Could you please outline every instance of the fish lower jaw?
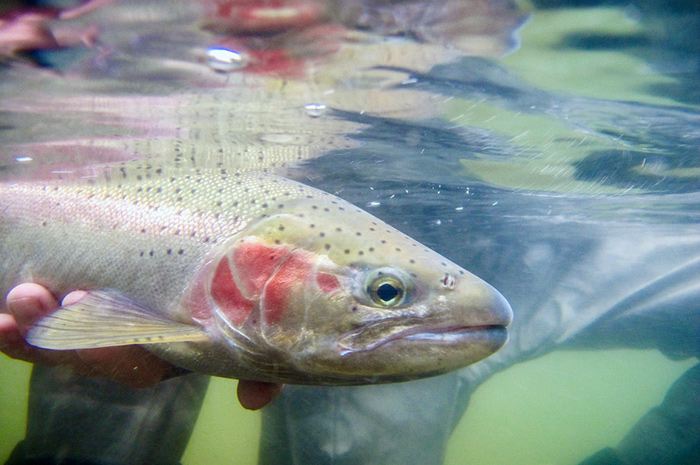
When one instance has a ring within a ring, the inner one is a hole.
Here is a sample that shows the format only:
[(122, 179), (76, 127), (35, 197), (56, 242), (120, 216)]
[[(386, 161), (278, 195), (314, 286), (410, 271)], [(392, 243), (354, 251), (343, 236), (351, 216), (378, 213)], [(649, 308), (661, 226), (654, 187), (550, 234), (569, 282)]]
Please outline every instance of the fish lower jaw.
[(426, 340), (424, 341), (453, 342), (457, 343), (477, 337), (495, 333), (506, 332), (506, 327), (502, 325), (479, 325), (475, 326), (457, 326), (442, 328), (433, 328), (410, 333), (399, 334), (396, 338), (392, 338), (392, 340), (403, 339), (414, 341)]
[(508, 339), (506, 325), (481, 325), (465, 326), (457, 325), (438, 327), (415, 327), (404, 330), (383, 339), (378, 340), (372, 344), (359, 348), (340, 345), (340, 352), (343, 356), (354, 353), (372, 351), (392, 345), (401, 344), (444, 346), (455, 350), (472, 345), (484, 345), (492, 347), (494, 352), (504, 345)]

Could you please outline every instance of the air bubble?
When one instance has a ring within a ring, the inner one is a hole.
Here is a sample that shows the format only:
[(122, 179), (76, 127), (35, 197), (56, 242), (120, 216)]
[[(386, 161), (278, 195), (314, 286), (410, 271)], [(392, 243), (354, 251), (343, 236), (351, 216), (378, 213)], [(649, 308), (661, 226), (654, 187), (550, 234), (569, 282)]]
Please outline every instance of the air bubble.
[(313, 118), (317, 118), (324, 115), (326, 111), (326, 105), (321, 103), (309, 103), (304, 106), (306, 111), (307, 115)]
[(244, 55), (238, 52), (222, 47), (210, 47), (206, 53), (209, 66), (216, 71), (226, 72), (240, 69), (246, 66), (248, 61)]

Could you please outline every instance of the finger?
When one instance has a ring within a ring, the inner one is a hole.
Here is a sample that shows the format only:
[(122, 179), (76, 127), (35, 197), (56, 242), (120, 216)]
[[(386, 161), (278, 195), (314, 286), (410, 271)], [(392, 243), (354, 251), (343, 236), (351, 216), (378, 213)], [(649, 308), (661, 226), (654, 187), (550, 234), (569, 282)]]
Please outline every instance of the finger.
[(12, 358), (24, 360), (23, 355), (25, 355), (25, 344), (17, 326), (16, 321), (12, 315), (8, 314), (0, 314), (0, 351), (4, 353)]
[(239, 401), (245, 409), (256, 410), (263, 408), (278, 397), (282, 392), (285, 387), (281, 384), (243, 380), (239, 380), (237, 391)]
[(8, 310), (14, 317), (20, 333), (24, 335), (40, 318), (54, 310), (58, 307), (58, 303), (51, 293), (45, 288), (37, 284), (31, 283), (27, 283), (14, 287), (8, 294), (6, 298), (6, 302)]
[(73, 304), (77, 302), (84, 297), (87, 293), (88, 292), (79, 290), (70, 293), (63, 298), (61, 305), (63, 306), (67, 306)]

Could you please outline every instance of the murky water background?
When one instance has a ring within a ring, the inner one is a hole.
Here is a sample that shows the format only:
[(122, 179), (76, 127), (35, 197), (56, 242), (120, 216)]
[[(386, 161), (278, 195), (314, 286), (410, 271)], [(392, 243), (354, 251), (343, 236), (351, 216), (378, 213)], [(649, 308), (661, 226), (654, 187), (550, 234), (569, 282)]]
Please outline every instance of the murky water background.
[[(377, 34), (326, 29), (286, 36), (279, 44), (230, 39), (238, 33), (190, 20), (193, 13), (142, 2), (142, 7), (109, 6), (60, 26), (79, 31), (100, 24), (99, 46), (8, 55), (0, 82), (0, 176), (5, 179), (99, 175), (99, 164), (147, 158), (157, 163), (164, 152), (214, 163), (227, 153), (238, 153), (248, 161), (259, 149), (279, 153), (279, 166), (297, 179), (336, 194), (364, 208), (493, 283), (513, 304), (516, 318), (528, 318), (529, 296), (556, 290), (558, 272), (573, 268), (588, 245), (605, 237), (696, 237), (700, 213), (699, 15), (646, 3), (584, 8), (536, 8), (518, 35), (521, 47), (502, 58), (494, 56), (514, 44), (510, 31), (522, 22), (521, 13), (499, 14), (493, 29), (462, 39), (440, 37), (423, 43), (404, 38), (379, 39)], [(697, 361), (683, 344), (688, 336), (681, 331), (665, 335), (678, 343), (666, 350), (680, 360), (672, 361), (632, 337), (584, 339), (559, 351), (550, 348), (500, 372), (479, 387), (450, 442), (447, 464), (574, 464), (603, 447), (615, 445), (643, 414), (661, 401), (670, 384)], [(183, 463), (256, 463), (260, 414), (242, 411), (235, 400), (235, 381), (215, 379)], [(23, 435), (29, 365), (0, 357), (0, 461)], [(211, 58), (212, 46), (251, 51), (240, 63)], [(284, 59), (270, 58), (283, 44), (291, 51)], [(678, 323), (679, 327), (699, 318), (691, 315)], [(603, 288), (590, 291), (597, 296), (609, 291)]]

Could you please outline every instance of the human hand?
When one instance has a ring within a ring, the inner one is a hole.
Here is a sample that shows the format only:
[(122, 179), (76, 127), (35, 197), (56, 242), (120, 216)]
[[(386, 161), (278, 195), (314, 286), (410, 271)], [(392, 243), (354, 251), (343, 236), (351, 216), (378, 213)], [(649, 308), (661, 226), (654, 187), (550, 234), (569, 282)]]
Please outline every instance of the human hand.
[[(24, 340), (24, 336), (39, 319), (55, 310), (59, 305), (56, 299), (46, 288), (34, 283), (26, 283), (13, 288), (6, 297), (6, 305), (9, 313), (0, 313), (0, 351), (12, 358), (38, 364), (53, 366), (64, 365), (85, 376), (107, 377), (132, 387), (139, 388), (148, 387), (182, 373), (181, 369), (155, 356), (140, 346), (127, 346), (92, 349), (57, 351), (41, 349), (31, 346)], [(238, 398), (244, 408), (253, 410), (260, 409), (279, 396), (284, 386), (279, 384), (240, 380), (238, 386)], [(67, 305), (77, 302), (86, 294), (82, 291), (75, 291), (64, 297), (62, 304)]]

